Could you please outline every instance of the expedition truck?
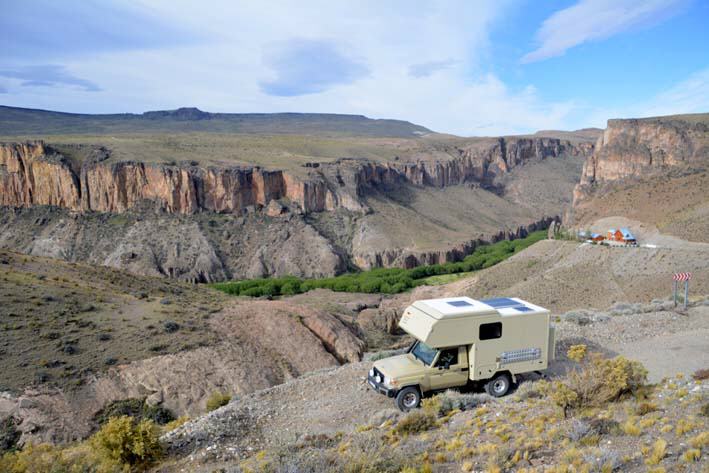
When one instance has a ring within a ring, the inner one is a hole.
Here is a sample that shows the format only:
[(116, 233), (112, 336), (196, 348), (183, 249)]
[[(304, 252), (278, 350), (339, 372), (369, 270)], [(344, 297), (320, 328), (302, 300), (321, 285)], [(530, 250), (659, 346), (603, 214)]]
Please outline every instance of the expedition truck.
[(490, 395), (497, 397), (506, 395), (519, 374), (544, 370), (554, 357), (555, 335), (548, 310), (517, 298), (498, 298), (477, 301), (467, 297), (418, 300), (405, 310), (398, 326), (416, 339), (406, 353), (376, 361), (368, 375), (368, 384), (376, 391), (394, 399), (400, 410), (407, 411), (417, 407), (423, 395), (429, 392), (469, 385), (483, 385)]

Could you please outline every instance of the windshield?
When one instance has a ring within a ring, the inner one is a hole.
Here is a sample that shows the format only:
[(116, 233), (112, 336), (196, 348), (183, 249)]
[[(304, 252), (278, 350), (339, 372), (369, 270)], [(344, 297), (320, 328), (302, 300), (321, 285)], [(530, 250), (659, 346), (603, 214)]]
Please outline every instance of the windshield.
[(420, 360), (427, 365), (431, 365), (437, 353), (437, 350), (418, 340), (413, 347), (410, 353), (416, 358)]

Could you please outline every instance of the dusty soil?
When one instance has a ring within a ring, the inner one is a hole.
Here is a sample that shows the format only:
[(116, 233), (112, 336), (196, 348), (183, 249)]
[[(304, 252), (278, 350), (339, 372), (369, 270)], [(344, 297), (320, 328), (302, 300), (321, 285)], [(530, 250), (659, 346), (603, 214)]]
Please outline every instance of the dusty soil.
[(574, 208), (574, 227), (585, 228), (604, 217), (621, 216), (655, 226), (663, 233), (694, 242), (709, 242), (709, 172), (705, 168), (696, 170), (678, 170), (664, 175), (638, 180), (627, 180), (612, 184), (597, 190), (591, 198), (586, 199)]
[(693, 272), (690, 296), (709, 294), (709, 244), (684, 242), (673, 247), (646, 248), (606, 247), (575, 242), (545, 240), (495, 266), (472, 277), (438, 288), (437, 293), (448, 295), (464, 294), (476, 298), (499, 296), (516, 296), (536, 302), (555, 311), (564, 311), (576, 308), (606, 308), (617, 302), (646, 302), (652, 299), (669, 297), (672, 290), (672, 274), (676, 272)]

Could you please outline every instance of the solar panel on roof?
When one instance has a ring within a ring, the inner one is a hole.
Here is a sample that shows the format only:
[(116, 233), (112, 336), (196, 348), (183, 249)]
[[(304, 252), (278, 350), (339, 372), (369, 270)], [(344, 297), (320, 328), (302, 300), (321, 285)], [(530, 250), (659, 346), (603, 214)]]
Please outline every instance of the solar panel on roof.
[(520, 312), (529, 312), (533, 310), (520, 302), (514, 300), (509, 298), (493, 298), (480, 301), (496, 309), (505, 309), (507, 308), (514, 309)]
[(459, 307), (472, 306), (469, 302), (461, 300), (459, 301), (448, 301), (447, 303), (450, 305), (455, 307)]
[(482, 300), (480, 301), (496, 309), (516, 306), (521, 304), (517, 301), (513, 300), (509, 298), (494, 298), (490, 299)]

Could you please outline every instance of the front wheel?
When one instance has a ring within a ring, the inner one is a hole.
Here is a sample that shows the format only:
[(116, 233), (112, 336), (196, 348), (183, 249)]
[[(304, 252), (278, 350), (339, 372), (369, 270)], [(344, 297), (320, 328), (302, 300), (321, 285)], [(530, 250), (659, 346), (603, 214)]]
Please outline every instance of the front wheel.
[(396, 404), (399, 409), (404, 412), (407, 412), (419, 406), (421, 400), (421, 396), (420, 391), (415, 387), (411, 386), (402, 389), (396, 396)]
[(505, 373), (500, 373), (496, 375), (486, 383), (485, 388), (486, 392), (490, 395), (494, 397), (501, 397), (505, 395), (509, 392), (511, 385), (511, 379), (509, 375)]

